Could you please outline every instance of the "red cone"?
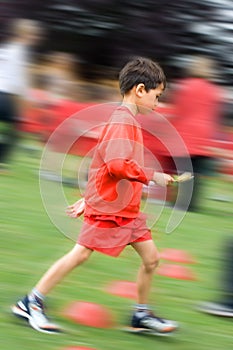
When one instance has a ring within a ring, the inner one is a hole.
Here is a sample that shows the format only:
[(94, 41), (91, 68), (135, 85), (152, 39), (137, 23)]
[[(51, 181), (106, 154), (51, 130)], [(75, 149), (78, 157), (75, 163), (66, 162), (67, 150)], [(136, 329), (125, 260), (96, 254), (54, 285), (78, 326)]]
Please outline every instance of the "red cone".
[(137, 287), (135, 282), (125, 281), (113, 281), (106, 289), (106, 291), (111, 294), (126, 298), (134, 299), (134, 301), (137, 297)]
[(65, 311), (64, 314), (66, 317), (77, 323), (87, 326), (99, 328), (109, 328), (113, 326), (114, 324), (112, 315), (108, 309), (101, 305), (93, 303), (81, 301), (77, 302), (78, 301), (71, 303)]
[(160, 254), (161, 259), (172, 261), (179, 263), (193, 264), (195, 261), (193, 257), (187, 252), (182, 250), (179, 250), (171, 248), (166, 248), (168, 249), (164, 249)]
[(189, 280), (196, 280), (196, 278), (193, 273), (189, 268), (180, 265), (170, 264), (162, 264), (156, 271), (157, 274), (168, 277), (176, 279)]
[(97, 349), (86, 347), (80, 346), (82, 347), (78, 346), (70, 346), (64, 349), (65, 350), (95, 350)]

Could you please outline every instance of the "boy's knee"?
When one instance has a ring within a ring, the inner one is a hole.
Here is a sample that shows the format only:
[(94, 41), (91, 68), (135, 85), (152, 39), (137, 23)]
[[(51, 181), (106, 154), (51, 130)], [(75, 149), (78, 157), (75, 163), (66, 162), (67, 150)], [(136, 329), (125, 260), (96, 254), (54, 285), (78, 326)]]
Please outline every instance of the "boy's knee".
[(153, 256), (145, 263), (144, 262), (144, 266), (147, 272), (152, 272), (156, 269), (159, 264), (159, 262), (160, 258), (158, 254), (157, 254)]
[(85, 262), (87, 259), (88, 261), (88, 259), (90, 255), (88, 251), (83, 251), (83, 253), (82, 251), (78, 260), (80, 260), (81, 263)]
[(85, 246), (80, 255), (81, 260), (81, 264), (82, 263), (88, 260), (90, 256), (93, 251), (88, 248), (85, 248)]
[(84, 247), (80, 249), (76, 249), (76, 246), (68, 255), (68, 256), (71, 260), (73, 265), (76, 266), (77, 266), (85, 262), (90, 257), (91, 251), (88, 249)]

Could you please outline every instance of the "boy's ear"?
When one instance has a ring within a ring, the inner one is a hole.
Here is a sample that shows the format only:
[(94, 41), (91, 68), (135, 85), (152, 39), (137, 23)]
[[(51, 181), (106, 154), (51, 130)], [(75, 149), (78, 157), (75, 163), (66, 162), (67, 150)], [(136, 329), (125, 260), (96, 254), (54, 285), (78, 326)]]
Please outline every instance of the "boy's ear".
[(138, 97), (142, 97), (145, 92), (145, 85), (142, 83), (141, 83), (137, 85), (135, 89), (136, 94)]

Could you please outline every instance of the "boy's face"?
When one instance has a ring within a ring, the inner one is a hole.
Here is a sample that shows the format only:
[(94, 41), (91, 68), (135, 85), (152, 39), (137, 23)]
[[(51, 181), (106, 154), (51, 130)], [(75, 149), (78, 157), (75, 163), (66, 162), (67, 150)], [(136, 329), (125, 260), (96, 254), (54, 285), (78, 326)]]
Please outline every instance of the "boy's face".
[(139, 84), (136, 89), (138, 89), (138, 101), (137, 105), (140, 113), (145, 114), (149, 113), (156, 108), (159, 98), (163, 92), (164, 90), (164, 85), (162, 84), (160, 84), (157, 88), (149, 90), (148, 92), (146, 91), (144, 86), (143, 84)]

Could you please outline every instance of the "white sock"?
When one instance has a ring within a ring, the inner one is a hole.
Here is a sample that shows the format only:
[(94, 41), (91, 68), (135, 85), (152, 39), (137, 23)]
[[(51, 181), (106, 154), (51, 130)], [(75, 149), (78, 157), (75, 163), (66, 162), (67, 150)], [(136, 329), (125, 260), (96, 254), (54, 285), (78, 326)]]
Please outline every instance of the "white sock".
[(146, 304), (136, 304), (135, 307), (136, 311), (142, 311), (149, 310), (148, 305)]
[(29, 297), (29, 299), (32, 303), (32, 301), (36, 301), (36, 299), (40, 299), (38, 300), (43, 301), (45, 298), (46, 297), (35, 288), (33, 288), (31, 292), (28, 297)]

